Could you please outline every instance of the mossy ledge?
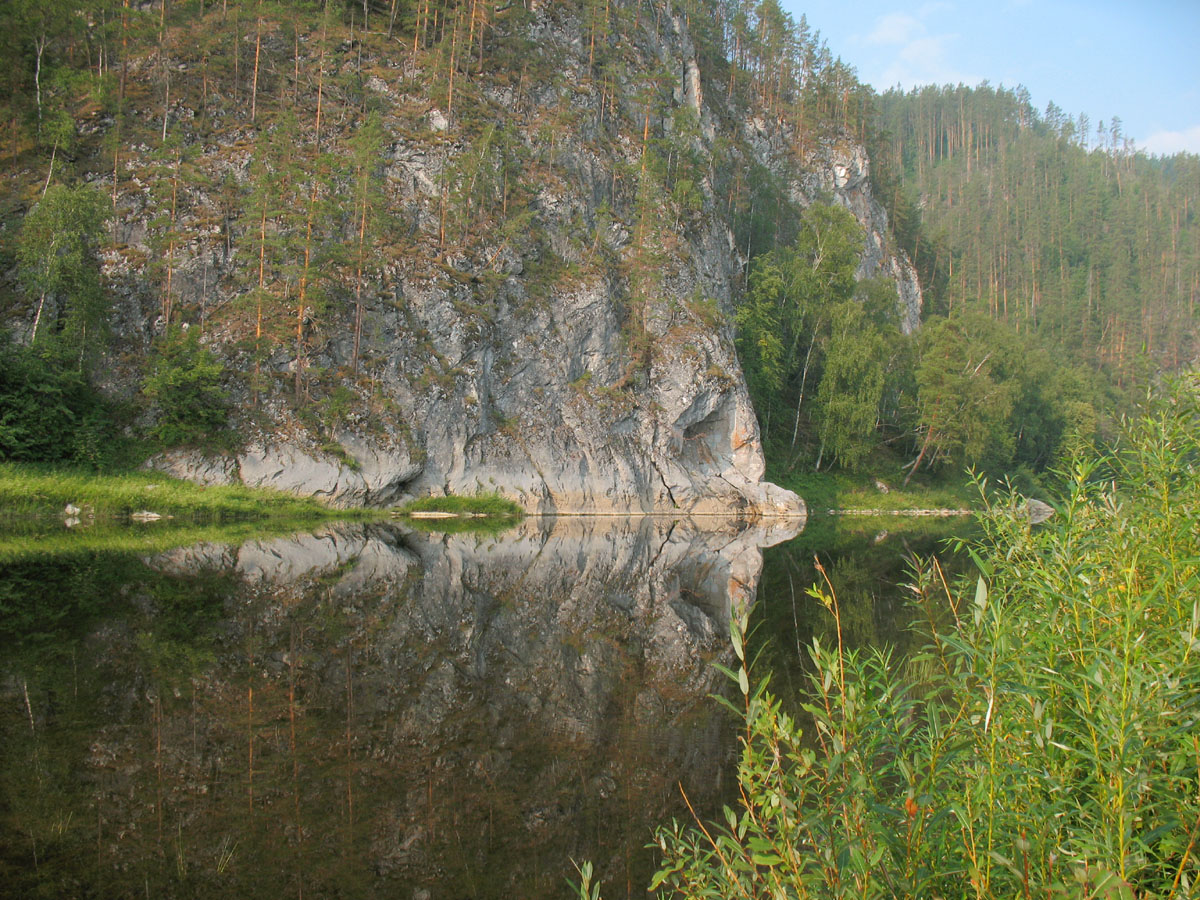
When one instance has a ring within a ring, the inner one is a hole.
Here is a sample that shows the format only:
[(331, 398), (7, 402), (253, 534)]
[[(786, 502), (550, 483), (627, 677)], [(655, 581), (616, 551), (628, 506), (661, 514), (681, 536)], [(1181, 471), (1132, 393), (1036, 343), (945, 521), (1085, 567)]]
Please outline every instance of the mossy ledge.
[[(0, 517), (7, 518), (44, 515), (66, 514), (83, 519), (133, 516), (144, 511), (160, 515), (219, 521), (274, 518), (312, 519), (359, 517), (378, 515), (377, 511), (358, 509), (334, 509), (314, 498), (297, 496), (277, 490), (240, 485), (206, 486), (173, 478), (158, 472), (135, 471), (112, 474), (100, 474), (78, 469), (44, 465), (0, 463)], [(67, 506), (75, 508), (68, 514)]]
[(428, 496), (415, 499), (404, 504), (394, 511), (399, 515), (411, 518), (449, 517), (470, 517), (507, 518), (523, 517), (524, 511), (520, 505), (495, 493), (484, 493), (471, 496), (456, 495)]

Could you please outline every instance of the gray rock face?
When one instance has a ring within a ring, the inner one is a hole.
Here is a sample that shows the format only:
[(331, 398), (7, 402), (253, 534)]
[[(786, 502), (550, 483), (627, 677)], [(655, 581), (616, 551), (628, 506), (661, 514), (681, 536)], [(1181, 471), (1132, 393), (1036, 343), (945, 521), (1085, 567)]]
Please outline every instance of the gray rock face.
[(179, 449), (156, 455), (146, 462), (145, 467), (165, 473), (174, 477), (189, 480), (206, 486), (234, 484), (240, 480), (235, 459), (221, 456), (209, 456), (197, 450)]
[[(641, 121), (638, 68), (676, 73), (669, 101), (698, 127), (683, 136), (666, 108), (657, 127), (702, 159), (711, 159), (731, 116), (722, 91), (705, 91), (700, 63), (683, 18), (645, 19), (629, 40), (630, 74), (618, 77), (607, 100), (588, 68), (587, 26), (554, 4), (541, 4), (529, 34), (561, 70), (561, 80), (513, 87), (505, 78), (475, 83), (482, 101), (521, 111), (513, 131), (529, 158), (546, 158), (546, 135), (528, 123), (573, 109), (580, 125), (555, 134), (548, 174), (532, 187), (530, 235), (482, 234), (451, 246), (438, 235), (445, 230), (444, 185), (458, 167), (481, 155), (447, 112), (436, 108), (402, 67), (376, 66), (367, 87), (385, 108), (387, 201), (411, 227), (363, 292), (361, 365), (352, 379), (354, 341), (344, 305), (316, 328), (306, 364), (325, 372), (351, 394), (355, 410), (319, 439), (278, 392), (260, 399), (257, 416), (237, 416), (248, 445), (236, 458), (211, 460), (183, 451), (153, 460), (155, 468), (209, 483), (238, 481), (323, 497), (336, 504), (387, 504), (404, 495), (498, 492), (532, 512), (665, 513), (684, 515), (804, 515), (799, 497), (762, 482), (764, 464), (758, 427), (734, 348), (731, 314), (745, 272), (727, 217), (726, 197), (699, 173), (690, 210), (669, 210), (648, 237), (625, 172), (636, 169), (643, 149), (620, 130), (597, 138), (596, 128), (616, 102), (626, 119)], [(788, 173), (794, 197), (805, 204), (829, 192), (865, 225), (868, 241), (860, 275), (895, 275), (905, 330), (916, 327), (921, 297), (910, 265), (886, 246), (886, 216), (869, 192), (863, 148), (840, 143), (814, 151), (805, 171)], [(235, 314), (237, 256), (251, 251), (221, 234), (197, 233), (177, 265), (180, 298), (208, 312), (205, 337), (215, 348), (234, 347), (247, 336)], [(778, 123), (754, 120), (744, 127), (743, 150), (778, 172), (788, 167), (787, 138)], [(130, 246), (143, 247), (149, 214), (140, 196), (126, 203), (118, 229)], [(213, 150), (214, 176), (249, 178), (249, 158), (244, 143)], [(285, 385), (300, 364), (289, 340), (275, 343), (263, 375)], [(120, 330), (143, 341), (163, 326), (154, 319), (157, 302), (142, 302), (143, 317), (126, 308)], [(127, 261), (113, 261), (114, 273), (128, 283), (139, 277)], [(200, 191), (195, 205), (216, 205)], [(342, 451), (328, 452), (331, 435)]]
[(149, 468), (206, 485), (241, 483), (319, 497), (339, 507), (384, 505), (395, 500), (422, 467), (411, 459), (405, 446), (382, 447), (353, 432), (340, 433), (338, 442), (343, 452), (340, 458), (280, 441), (250, 445), (239, 456), (208, 456), (198, 451), (188, 450), (173, 451), (152, 457), (145, 465)]

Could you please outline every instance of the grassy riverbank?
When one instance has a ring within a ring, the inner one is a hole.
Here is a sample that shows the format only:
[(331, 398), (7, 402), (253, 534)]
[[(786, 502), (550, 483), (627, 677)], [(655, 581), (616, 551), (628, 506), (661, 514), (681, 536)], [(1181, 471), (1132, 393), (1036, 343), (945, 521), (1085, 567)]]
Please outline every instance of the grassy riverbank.
[(883, 482), (873, 476), (838, 472), (830, 473), (768, 473), (767, 478), (803, 497), (811, 515), (823, 515), (829, 510), (853, 510), (968, 509), (978, 504), (978, 498), (965, 477), (925, 482), (913, 482), (907, 487), (901, 487), (899, 483), (885, 483), (886, 491), (879, 487)]
[(41, 516), (0, 521), (0, 564), (38, 557), (63, 557), (95, 553), (124, 553), (151, 554), (203, 542), (236, 545), (248, 540), (264, 540), (314, 530), (314, 518), (273, 515), (266, 518), (242, 518), (234, 520), (197, 521), (193, 516), (134, 526), (118, 518), (99, 518), (85, 526), (67, 528), (56, 518)]
[(334, 510), (319, 501), (265, 488), (253, 488), (240, 485), (207, 487), (154, 472), (138, 471), (115, 474), (99, 474), (83, 470), (45, 465), (0, 463), (0, 519), (41, 515), (61, 515), (69, 504), (81, 510), (80, 517), (115, 518), (147, 510), (163, 516), (187, 516), (213, 521), (274, 518), (306, 519), (341, 518), (379, 514), (362, 510)]

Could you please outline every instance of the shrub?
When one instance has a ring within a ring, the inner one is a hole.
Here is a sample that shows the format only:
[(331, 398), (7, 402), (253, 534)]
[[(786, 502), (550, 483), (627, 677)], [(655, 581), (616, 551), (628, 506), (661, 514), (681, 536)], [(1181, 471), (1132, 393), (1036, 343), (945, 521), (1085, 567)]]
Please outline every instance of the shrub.
[[(979, 570), (976, 580), (949, 589), (933, 570), (918, 571), (914, 590), (925, 615), (926, 649), (898, 666), (885, 651), (848, 652), (836, 647), (813, 646), (811, 689), (803, 710), (814, 729), (810, 739), (762, 683), (753, 687), (743, 645), (749, 614), (741, 610), (731, 624), (738, 703), (728, 702), (745, 724), (738, 773), (740, 800), (718, 824), (663, 827), (655, 836), (664, 860), (650, 887), (678, 897), (912, 897), (1181, 898), (1195, 896), (1200, 880), (1200, 528), (1200, 379), (1192, 377), (1127, 431), (1123, 444), (1105, 458), (1075, 462), (1055, 521), (1033, 529), (1017, 496), (984, 499), (983, 538), (967, 547)], [(833, 589), (813, 588), (812, 593), (840, 618)], [(580, 893), (595, 892), (588, 872)]]
[(211, 352), (200, 346), (198, 330), (172, 327), (155, 348), (143, 386), (143, 393), (154, 404), (157, 415), (152, 435), (165, 446), (189, 444), (206, 444), (218, 441), (225, 435), (227, 412), (227, 396), (221, 385), (223, 365)]
[(108, 447), (112, 446), (113, 426), (111, 414), (103, 400), (76, 368), (49, 353), (14, 345), (3, 339), (0, 343), (0, 460), (28, 462), (74, 462), (96, 467), (103, 462)]

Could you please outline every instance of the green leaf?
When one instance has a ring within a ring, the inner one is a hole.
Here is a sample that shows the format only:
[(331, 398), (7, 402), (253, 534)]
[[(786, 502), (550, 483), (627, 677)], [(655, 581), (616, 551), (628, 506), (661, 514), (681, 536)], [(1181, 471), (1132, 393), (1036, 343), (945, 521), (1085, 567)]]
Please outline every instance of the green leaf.
[(751, 853), (751, 860), (754, 864), (764, 866), (773, 866), (778, 865), (783, 862), (781, 857), (772, 853)]

